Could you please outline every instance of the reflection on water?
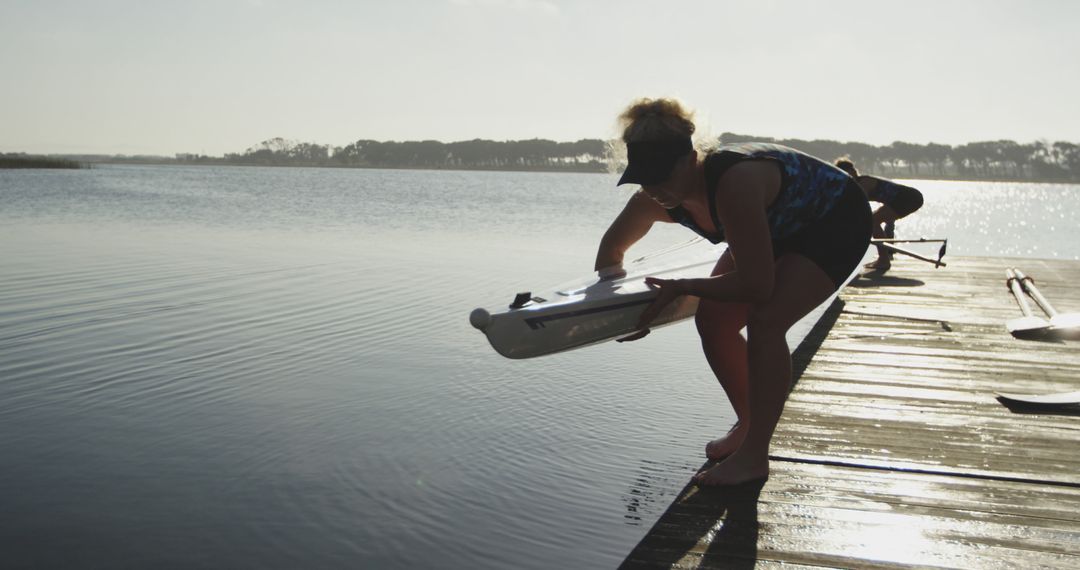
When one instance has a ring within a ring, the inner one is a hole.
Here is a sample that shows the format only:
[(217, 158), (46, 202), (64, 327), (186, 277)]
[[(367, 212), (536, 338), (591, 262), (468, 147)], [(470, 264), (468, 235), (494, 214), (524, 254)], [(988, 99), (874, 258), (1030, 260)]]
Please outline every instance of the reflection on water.
[(1000, 182), (921, 181), (909, 181), (924, 193), (925, 203), (920, 211), (897, 223), (897, 233), (909, 237), (949, 237), (949, 251), (954, 255), (1080, 259), (1080, 228), (1071, 217), (1080, 205), (1080, 186), (1064, 184), (1027, 184)]
[[(633, 345), (610, 344), (530, 361), (502, 360), (466, 321), (469, 310), (578, 277), (592, 265), (593, 245), (627, 196), (602, 175), (221, 168), (106, 167), (90, 171), (0, 171), (0, 453), (6, 460), (0, 475), (0, 541), (7, 565), (96, 567), (173, 565), (184, 567), (611, 567), (627, 554), (701, 463), (704, 442), (727, 430), (732, 415), (688, 325), (668, 327)], [(898, 225), (901, 235), (949, 236), (951, 253), (1078, 257), (1076, 229), (1060, 217), (1080, 205), (1075, 187), (918, 182), (928, 196), (925, 210)], [(643, 252), (687, 239), (686, 232), (666, 226), (638, 249)]]
[(688, 480), (687, 473), (692, 473), (701, 467), (702, 461), (680, 464), (666, 464), (648, 460), (641, 460), (635, 468), (636, 476), (623, 498), (626, 510), (625, 523), (636, 526), (642, 526), (647, 530), (664, 512)]

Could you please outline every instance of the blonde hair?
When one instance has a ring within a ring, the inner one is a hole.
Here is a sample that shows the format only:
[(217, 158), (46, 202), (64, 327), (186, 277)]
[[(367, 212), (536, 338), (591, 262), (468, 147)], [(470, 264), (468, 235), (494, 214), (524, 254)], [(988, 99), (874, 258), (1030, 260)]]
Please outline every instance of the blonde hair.
[(845, 156), (835, 160), (834, 165), (843, 170), (853, 177), (860, 176), (852, 160), (849, 157)]
[[(609, 172), (616, 173), (626, 168), (626, 142), (667, 140), (692, 137), (696, 130), (693, 111), (675, 98), (640, 98), (633, 101), (618, 117), (617, 126), (620, 132), (620, 138), (607, 140), (605, 161)], [(695, 147), (703, 147), (700, 141)]]
[(693, 112), (675, 98), (641, 98), (634, 101), (619, 115), (618, 120), (622, 133), (621, 138), (624, 143), (640, 141), (652, 141), (692, 137), (696, 129), (693, 119)]

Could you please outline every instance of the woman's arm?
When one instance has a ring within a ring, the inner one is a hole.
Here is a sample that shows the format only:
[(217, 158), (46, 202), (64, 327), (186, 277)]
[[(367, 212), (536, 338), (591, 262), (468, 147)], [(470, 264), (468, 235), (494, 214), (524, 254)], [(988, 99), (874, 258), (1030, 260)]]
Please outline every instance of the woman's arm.
[(670, 221), (667, 211), (641, 191), (633, 194), (623, 209), (606, 231), (600, 242), (596, 258), (594, 269), (598, 271), (607, 268), (621, 266), (626, 251), (649, 231), (654, 223), (660, 221)]
[[(666, 280), (646, 277), (646, 283), (660, 289), (657, 298), (642, 314), (638, 324), (638, 329), (644, 329), (670, 303), (683, 294), (722, 301), (756, 303), (765, 301), (772, 297), (775, 273), (771, 235), (768, 224), (766, 209), (779, 192), (781, 180), (779, 171), (773, 163), (762, 161), (748, 161), (734, 165), (721, 177), (716, 194), (716, 206), (736, 268), (734, 271), (707, 278)], [(641, 334), (630, 338), (640, 338)]]

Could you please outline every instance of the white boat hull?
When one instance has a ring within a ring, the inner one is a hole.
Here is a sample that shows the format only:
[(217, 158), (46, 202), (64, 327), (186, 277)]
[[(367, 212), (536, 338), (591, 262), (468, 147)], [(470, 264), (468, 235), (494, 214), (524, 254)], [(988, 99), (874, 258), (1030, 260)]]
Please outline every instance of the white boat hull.
[[(474, 310), (470, 316), (470, 322), (483, 332), (495, 350), (506, 358), (521, 359), (557, 353), (622, 337), (635, 332), (640, 315), (656, 296), (656, 292), (645, 284), (644, 278), (648, 276), (663, 278), (692, 278), (709, 276), (726, 245), (714, 246), (703, 241), (695, 241), (671, 250), (637, 259), (626, 266), (626, 277), (600, 281), (594, 277), (580, 283), (555, 288), (549, 293), (526, 296), (529, 300), (516, 307), (491, 311), (481, 308)], [(666, 308), (651, 325), (652, 329), (686, 319), (695, 314), (698, 298), (684, 297)]]

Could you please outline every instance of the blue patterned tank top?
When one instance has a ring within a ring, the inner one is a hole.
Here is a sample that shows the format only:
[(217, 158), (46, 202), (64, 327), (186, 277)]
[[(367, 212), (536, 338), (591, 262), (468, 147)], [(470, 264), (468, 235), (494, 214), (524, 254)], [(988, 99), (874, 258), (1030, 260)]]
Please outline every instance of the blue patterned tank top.
[(826, 215), (852, 180), (845, 172), (829, 163), (785, 146), (766, 143), (740, 143), (721, 146), (707, 155), (704, 161), (705, 179), (710, 213), (717, 230), (715, 234), (706, 231), (697, 225), (681, 205), (667, 210), (672, 220), (685, 226), (714, 243), (725, 241), (724, 230), (716, 214), (715, 193), (719, 179), (729, 167), (744, 160), (773, 160), (781, 167), (781, 189), (766, 211), (771, 237), (775, 240), (790, 236)]

